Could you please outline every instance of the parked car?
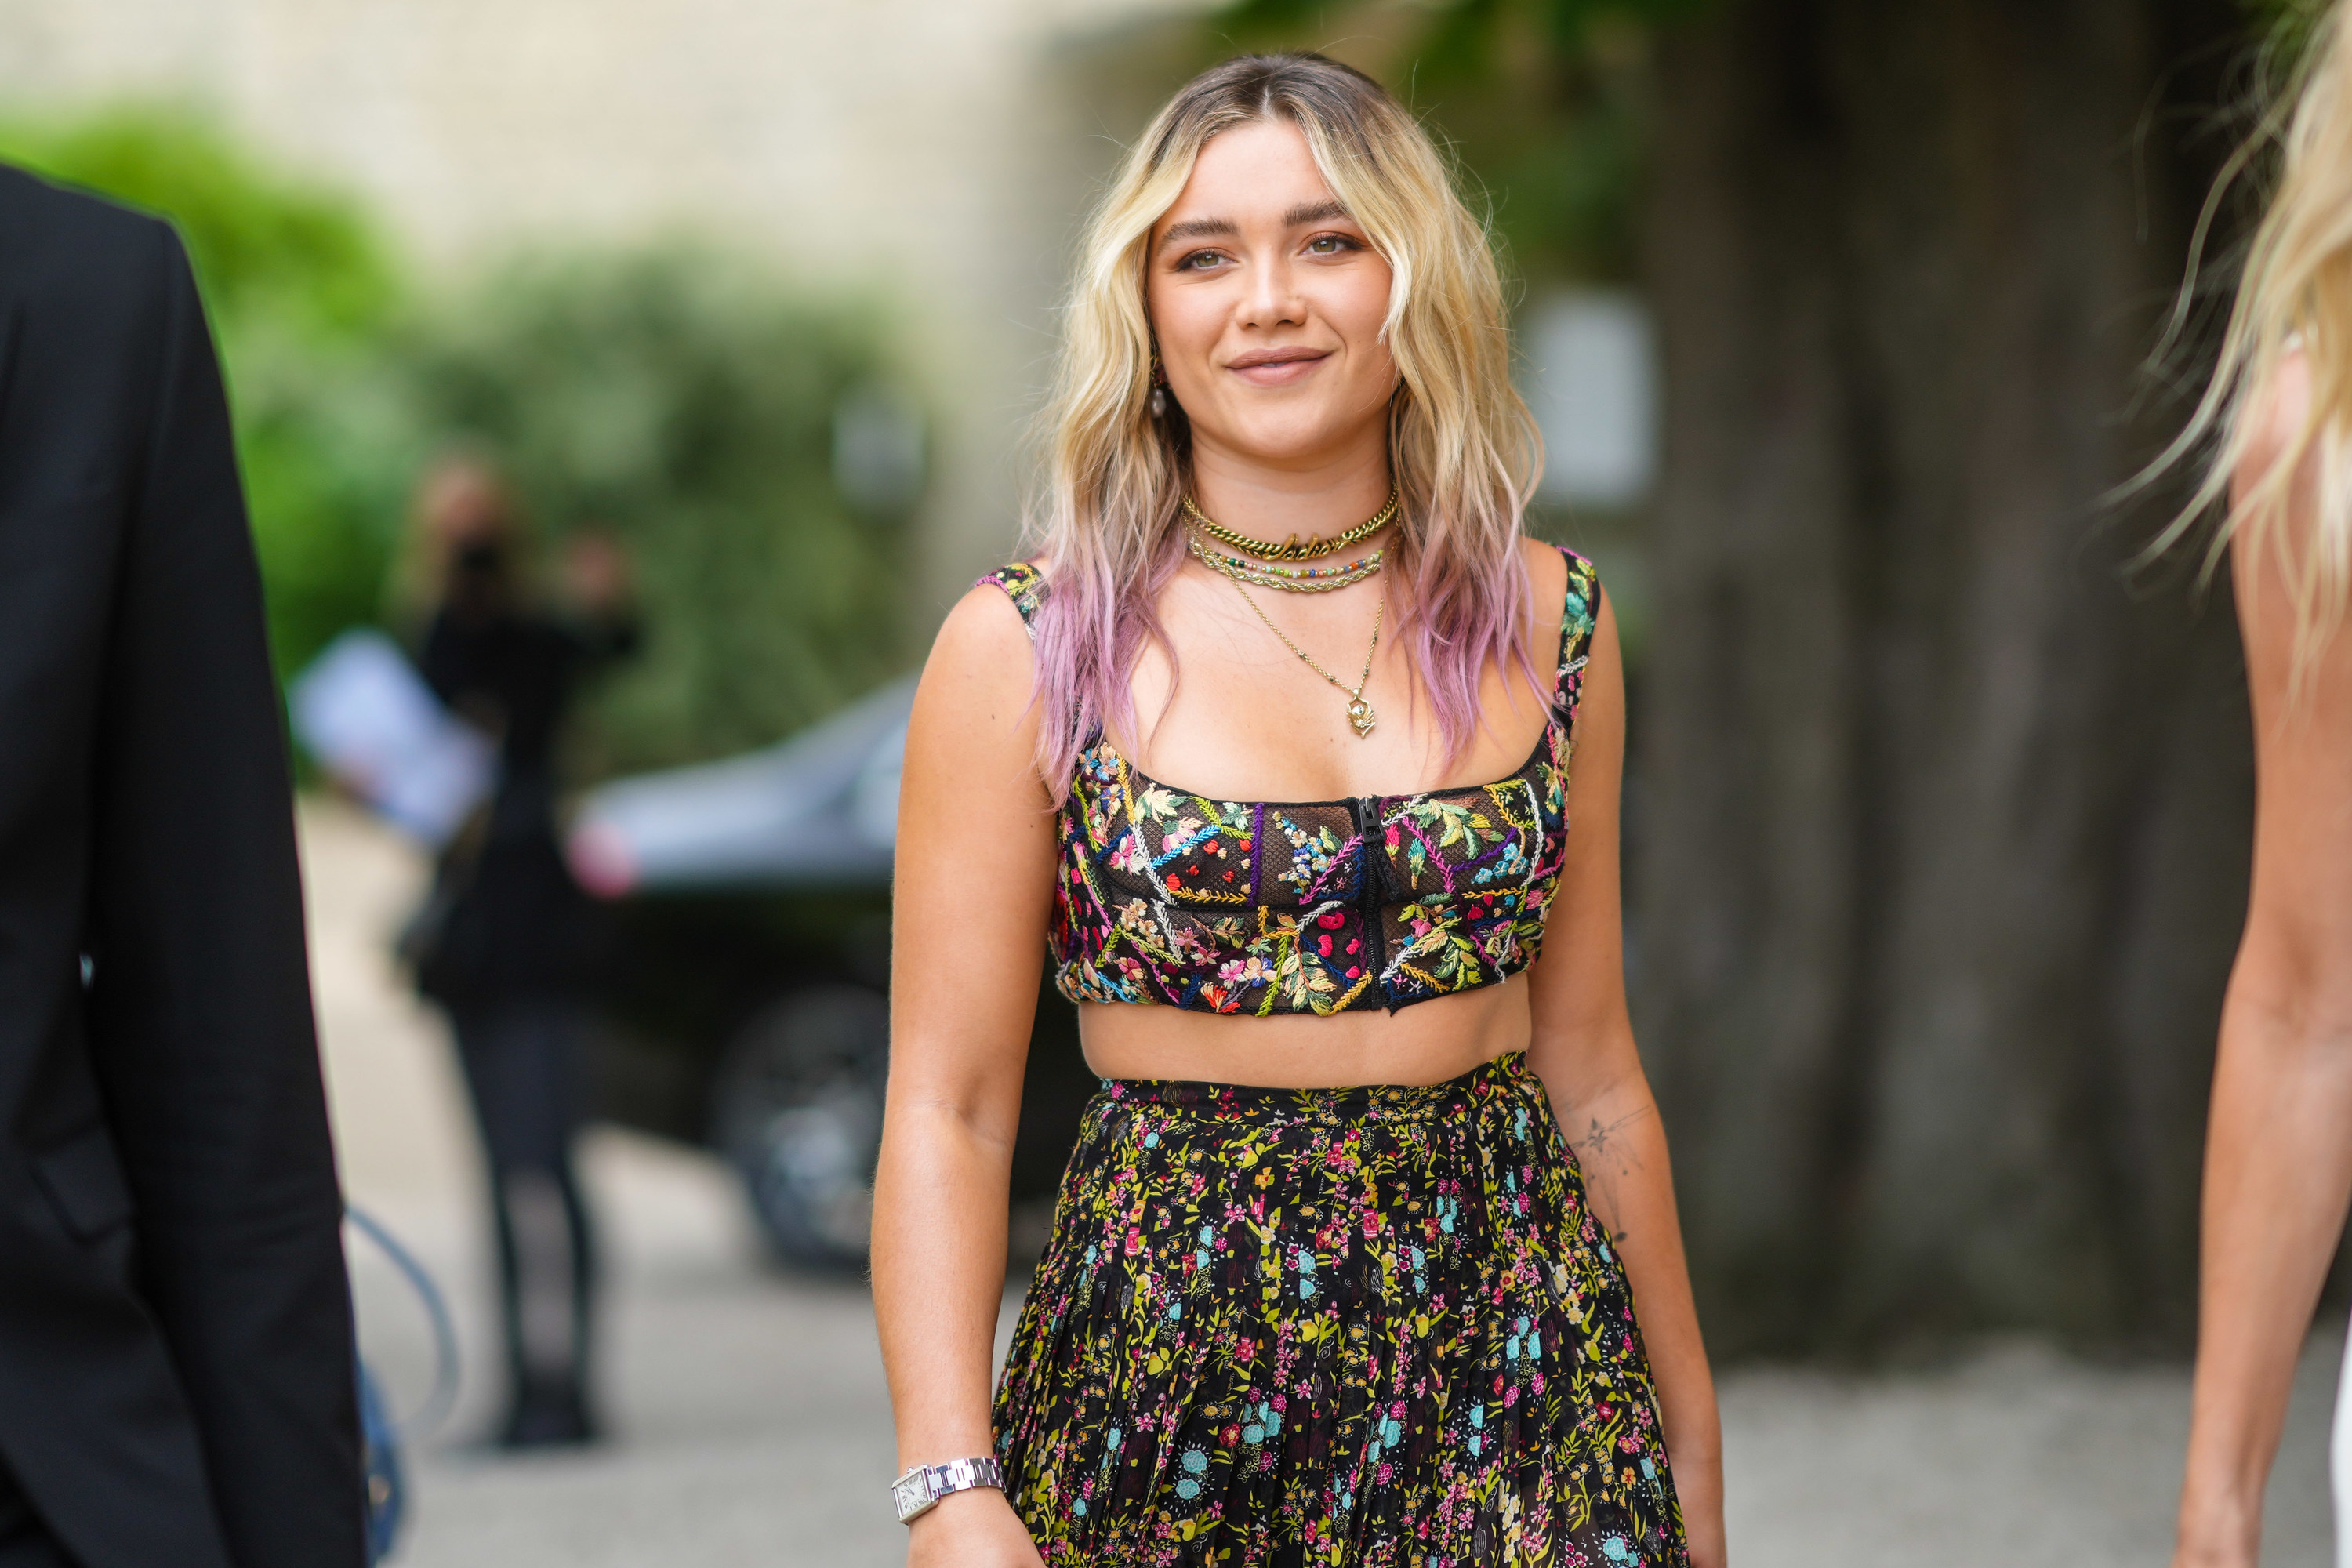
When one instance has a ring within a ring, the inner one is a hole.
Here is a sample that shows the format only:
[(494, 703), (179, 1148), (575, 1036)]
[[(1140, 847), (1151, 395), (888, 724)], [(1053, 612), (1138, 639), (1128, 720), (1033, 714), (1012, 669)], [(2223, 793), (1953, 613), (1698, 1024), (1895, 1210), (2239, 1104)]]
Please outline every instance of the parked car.
[[(866, 1253), (888, 1049), (889, 891), (899, 772), (913, 682), (896, 683), (778, 745), (738, 758), (611, 782), (585, 798), (571, 838), (571, 857), (583, 883), (611, 902), (613, 941), (604, 982), (595, 1076), (599, 1115), (623, 1124), (717, 1149), (742, 1175), (751, 1205), (778, 1255), (792, 1263), (829, 1268), (862, 1263)], [(1095, 1085), (1079, 1052), (1074, 1009), (1047, 985), (1040, 995), (1012, 1177), (1017, 1206), (1047, 1205)]]

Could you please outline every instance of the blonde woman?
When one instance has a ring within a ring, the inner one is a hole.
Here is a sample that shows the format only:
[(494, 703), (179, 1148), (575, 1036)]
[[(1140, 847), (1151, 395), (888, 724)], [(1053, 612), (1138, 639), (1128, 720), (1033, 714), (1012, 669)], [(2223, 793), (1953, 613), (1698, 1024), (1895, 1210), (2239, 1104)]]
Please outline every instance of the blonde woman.
[[(2218, 458), (2198, 507), (2228, 498), (2223, 519), (2252, 697), (2258, 784), (2253, 873), (2248, 918), (2225, 1001), (2210, 1121), (2204, 1188), (2201, 1301), (2193, 1419), (2179, 1521), (2176, 1568), (2252, 1568), (2258, 1562), (2263, 1488), (2280, 1436), (2294, 1367), (2352, 1196), (2352, 637), (2346, 626), (2352, 566), (2352, 37), (2340, 6), (2330, 11), (2306, 55), (2300, 83), (2270, 128), (2284, 132), (2282, 180), (2250, 254), (2216, 377), (2184, 443), (2216, 433)], [(2346, 1417), (2352, 1406), (2339, 1394), (2336, 1459), (2339, 1563), (2352, 1565)]]
[[(1487, 244), (1423, 130), (1370, 79), (1315, 55), (1233, 59), (1185, 87), (1146, 131), (1091, 224), (1070, 309), (1034, 560), (992, 574), (951, 613), (925, 670), (908, 741), (898, 844), (892, 1069), (876, 1215), (874, 1286), (905, 1474), (894, 1489), (921, 1568), (1104, 1564), (1721, 1564), (1718, 1422), (1679, 1243), (1665, 1143), (1627, 1024), (1621, 970), (1617, 819), (1623, 705), (1613, 618), (1588, 563), (1521, 535), (1535, 447), (1509, 379), (1500, 288)], [(990, 1373), (1004, 1258), (1008, 1166), (1040, 963), (1049, 959), (1101, 1076), (992, 1402)]]

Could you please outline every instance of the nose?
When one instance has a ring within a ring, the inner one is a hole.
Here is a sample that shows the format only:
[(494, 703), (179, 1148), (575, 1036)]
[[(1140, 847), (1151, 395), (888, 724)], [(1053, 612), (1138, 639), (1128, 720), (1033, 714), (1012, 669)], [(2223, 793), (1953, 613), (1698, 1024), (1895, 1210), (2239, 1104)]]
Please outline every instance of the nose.
[(1246, 328), (1265, 329), (1284, 325), (1301, 325), (1306, 321), (1306, 304), (1298, 288), (1298, 271), (1293, 259), (1286, 254), (1277, 253), (1261, 265), (1249, 269), (1248, 286), (1242, 301), (1238, 324)]

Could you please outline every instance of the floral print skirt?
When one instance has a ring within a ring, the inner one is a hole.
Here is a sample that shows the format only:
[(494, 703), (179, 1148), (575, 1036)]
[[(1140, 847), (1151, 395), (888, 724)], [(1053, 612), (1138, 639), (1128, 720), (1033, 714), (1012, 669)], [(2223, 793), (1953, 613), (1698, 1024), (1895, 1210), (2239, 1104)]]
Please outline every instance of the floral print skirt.
[(995, 1397), (995, 1433), (1010, 1497), (1050, 1568), (1618, 1568), (1688, 1563), (1646, 1363), (1623, 1268), (1586, 1205), (1582, 1180), (1538, 1079), (1515, 1053), (1440, 1085), (1297, 1091), (1171, 1081), (1109, 1081), (1090, 1104)]

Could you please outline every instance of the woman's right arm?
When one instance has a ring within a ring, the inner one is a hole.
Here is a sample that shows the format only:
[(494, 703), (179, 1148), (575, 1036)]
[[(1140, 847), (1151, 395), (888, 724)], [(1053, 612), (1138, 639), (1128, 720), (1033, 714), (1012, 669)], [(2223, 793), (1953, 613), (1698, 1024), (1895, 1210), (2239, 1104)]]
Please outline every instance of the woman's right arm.
[[(2252, 1568), (2258, 1562), (2264, 1485), (2280, 1438), (2296, 1362), (2352, 1198), (2352, 632), (2336, 631), (2295, 683), (2294, 617), (2271, 544), (2234, 549), (2233, 572), (2253, 710), (2258, 770), (2254, 864), (2247, 922), (2224, 1003), (2208, 1134), (2201, 1226), (2200, 1307), (2192, 1424), (2175, 1568)], [(2268, 423), (2288, 428), (2298, 415), (2303, 365), (2291, 360)], [(2298, 484), (2284, 524), (2296, 549), (2311, 527), (2312, 488)], [(2266, 467), (2258, 454), (2242, 485)]]
[[(999, 589), (984, 585), (965, 597), (942, 626), (917, 692), (906, 747), (895, 858), (890, 1076), (875, 1202), (873, 1288), (902, 1468), (992, 1454), (990, 1408), (994, 1335), (1004, 1289), (1010, 1167), (1058, 851), (1050, 804), (1034, 772), (1036, 719), (1029, 705), (1032, 654), (1017, 612)], [(1003, 1494), (984, 1489), (947, 1498), (910, 1528), (909, 1568), (1038, 1568), (1040, 1558)]]

